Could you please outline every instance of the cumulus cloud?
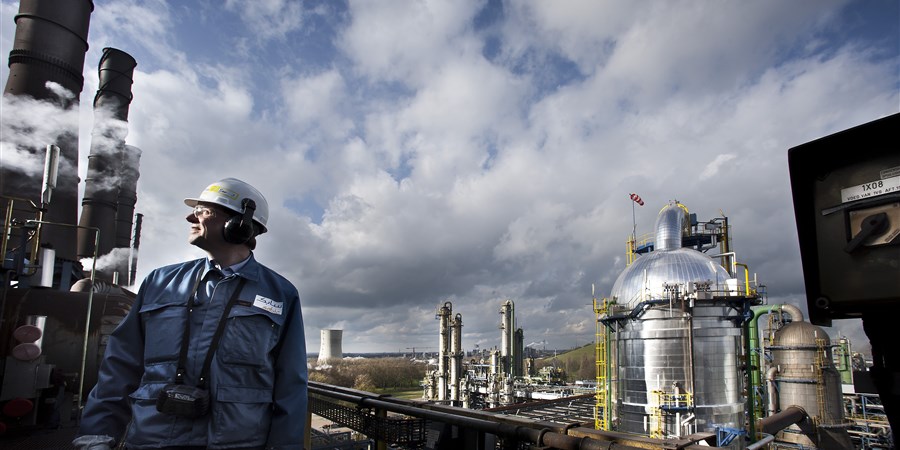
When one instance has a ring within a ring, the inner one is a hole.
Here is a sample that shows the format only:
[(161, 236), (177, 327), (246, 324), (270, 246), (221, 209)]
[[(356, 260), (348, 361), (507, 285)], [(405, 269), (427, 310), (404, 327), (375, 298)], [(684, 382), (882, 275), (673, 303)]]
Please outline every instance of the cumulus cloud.
[[(145, 214), (140, 271), (204, 254), (186, 245), (185, 199), (220, 177), (234, 176), (254, 184), (267, 196), (271, 208), (269, 233), (260, 237), (257, 257), (298, 284), (303, 300), (310, 350), (318, 348), (318, 329), (340, 324), (346, 352), (437, 346), (436, 308), (450, 300), (464, 319), (464, 346), (490, 348), (499, 342), (497, 309), (505, 299), (514, 299), (527, 342), (547, 342), (548, 349), (587, 343), (594, 334), (591, 286), (603, 297), (624, 267), (625, 240), (635, 225), (639, 234), (650, 231), (660, 206), (677, 198), (703, 219), (729, 215), (736, 253), (768, 287), (771, 301), (805, 303), (786, 161), (787, 148), (897, 111), (897, 40), (871, 39), (859, 32), (875, 19), (859, 10), (858, 22), (847, 23), (846, 2), (600, 3), (569, 0), (550, 3), (473, 2), (366, 3), (311, 5), (271, 1), (249, 8), (230, 1), (224, 8), (156, 2), (115, 1), (97, 5), (91, 31), (91, 48), (109, 45), (131, 52), (138, 62), (127, 140), (143, 150), (137, 209)], [(82, 102), (96, 90), (89, 61)], [(85, 130), (92, 120), (82, 115), (82, 160), (86, 157)], [(647, 206), (635, 207), (627, 194), (639, 192)], [(883, 30), (898, 36), (896, 22)], [(4, 26), (3, 51), (11, 45)], [(842, 333), (860, 325), (849, 320)]]

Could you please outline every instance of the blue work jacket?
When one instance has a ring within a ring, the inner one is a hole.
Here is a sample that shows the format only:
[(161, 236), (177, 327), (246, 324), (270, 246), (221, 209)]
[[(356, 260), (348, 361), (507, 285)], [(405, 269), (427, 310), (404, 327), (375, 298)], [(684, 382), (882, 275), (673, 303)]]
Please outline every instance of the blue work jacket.
[[(199, 302), (190, 298), (198, 276), (204, 277), (213, 266), (205, 258), (156, 269), (149, 275), (141, 286), (132, 309), (110, 337), (96, 385), (88, 396), (78, 435), (107, 435), (119, 440), (127, 432), (125, 442), (129, 449), (140, 449), (179, 446), (206, 446), (211, 449), (241, 448), (302, 449), (307, 413), (307, 357), (299, 293), (290, 282), (257, 262), (252, 255), (245, 265), (217, 283), (210, 297), (198, 296)], [(212, 360), (208, 385), (211, 402), (210, 412), (196, 420), (157, 412), (156, 400), (162, 387), (174, 381), (189, 308), (191, 321), (185, 384), (196, 385), (208, 349), (226, 303), (239, 283), (238, 277), (247, 279), (228, 317), (225, 328)]]

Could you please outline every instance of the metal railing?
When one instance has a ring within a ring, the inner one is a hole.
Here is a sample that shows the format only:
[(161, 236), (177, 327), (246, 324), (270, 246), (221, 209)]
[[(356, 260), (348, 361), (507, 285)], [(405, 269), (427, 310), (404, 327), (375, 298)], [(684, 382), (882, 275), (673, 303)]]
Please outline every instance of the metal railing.
[(464, 448), (475, 450), (499, 449), (592, 450), (628, 450), (674, 448), (697, 450), (702, 449), (709, 450), (714, 447), (702, 446), (698, 443), (710, 437), (698, 435), (676, 439), (658, 440), (616, 432), (596, 430), (577, 423), (563, 424), (448, 406), (417, 400), (408, 400), (314, 382), (309, 382), (310, 412), (329, 419), (338, 424), (376, 439), (378, 448), (406, 448), (443, 450)]

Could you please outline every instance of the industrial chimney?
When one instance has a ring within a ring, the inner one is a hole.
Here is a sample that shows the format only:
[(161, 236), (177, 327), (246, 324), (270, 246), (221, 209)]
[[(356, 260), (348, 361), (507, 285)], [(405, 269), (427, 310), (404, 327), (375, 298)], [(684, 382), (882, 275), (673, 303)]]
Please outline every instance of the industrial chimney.
[[(135, 147), (125, 145), (124, 140), (127, 134), (127, 119), (132, 96), (131, 90), (133, 72), (137, 62), (128, 53), (112, 48), (104, 48), (99, 67), (99, 87), (94, 99), (94, 123), (81, 217), (79, 224), (77, 255), (82, 258), (106, 255), (116, 247), (128, 249), (130, 244), (132, 220), (136, 198), (137, 167), (141, 151)], [(126, 277), (128, 265), (127, 252), (122, 252), (121, 258), (111, 267), (102, 270), (100, 278), (106, 281), (112, 281), (114, 272)], [(99, 248), (94, 249), (94, 229), (99, 229)]]
[[(21, 0), (18, 13), (15, 17), (16, 30), (12, 49), (9, 56), (9, 75), (3, 95), (22, 96), (49, 102), (65, 110), (77, 108), (84, 81), (82, 74), (85, 55), (88, 48), (87, 37), (93, 3), (89, 0)], [(55, 142), (44, 142), (32, 149), (19, 149), (30, 153), (39, 161), (47, 145), (54, 144), (60, 148), (58, 180), (52, 203), (46, 206), (42, 221), (74, 225), (77, 221), (78, 163), (78, 137), (77, 122), (70, 127), (60, 129)], [(3, 163), (0, 167), (0, 192), (3, 196), (33, 201), (40, 206), (42, 182), (40, 173), (32, 174)], [(65, 226), (44, 226), (39, 242), (53, 247), (59, 259), (75, 260), (76, 252), (76, 228)], [(26, 201), (18, 201), (12, 218), (22, 221), (35, 218), (35, 212)], [(57, 86), (69, 91), (72, 95), (60, 95)], [(4, 114), (13, 114), (10, 110)]]

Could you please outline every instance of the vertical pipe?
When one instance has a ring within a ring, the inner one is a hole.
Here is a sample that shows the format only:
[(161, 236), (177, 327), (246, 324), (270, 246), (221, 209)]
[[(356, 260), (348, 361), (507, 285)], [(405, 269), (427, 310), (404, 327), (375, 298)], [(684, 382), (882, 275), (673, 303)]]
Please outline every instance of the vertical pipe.
[(91, 331), (91, 318), (93, 303), (93, 298), (96, 267), (96, 262), (98, 258), (96, 251), (99, 247), (100, 233), (100, 229), (94, 229), (95, 237), (95, 242), (94, 246), (95, 250), (92, 261), (92, 265), (90, 273), (90, 289), (88, 292), (88, 303), (87, 307), (81, 365), (79, 377), (79, 382), (77, 408), (77, 414), (80, 420), (82, 409), (82, 404), (84, 397), (84, 383), (88, 346), (89, 339)]
[(761, 373), (762, 369), (760, 361), (760, 354), (763, 350), (759, 344), (759, 340), (758, 319), (763, 315), (776, 311), (787, 312), (793, 321), (802, 321), (804, 317), (801, 310), (795, 306), (788, 304), (777, 304), (773, 305), (761, 305), (751, 307), (753, 315), (748, 324), (748, 340), (747, 349), (750, 374), (749, 379), (750, 385), (748, 389), (751, 405), (751, 412), (758, 416), (762, 416), (762, 408), (755, 390), (761, 387)]
[[(754, 359), (752, 355), (753, 344), (751, 344), (751, 334), (757, 335), (755, 318), (742, 324), (743, 332), (744, 359), (747, 381), (747, 412), (748, 434), (752, 440), (756, 438), (756, 420), (757, 416), (762, 414), (757, 414), (757, 403), (758, 403), (756, 386), (753, 380), (755, 375), (758, 378), (759, 368), (754, 366)], [(755, 364), (759, 364), (757, 355)]]
[(759, 344), (759, 339), (758, 320), (761, 315), (767, 314), (781, 305), (762, 305), (750, 307), (753, 314), (747, 325), (746, 354), (748, 369), (750, 374), (748, 378), (748, 394), (750, 406), (749, 408), (751, 423), (755, 416), (762, 416), (762, 410), (757, 393), (757, 389), (761, 386), (761, 371), (760, 354), (762, 350)]
[(837, 369), (841, 376), (841, 383), (853, 385), (853, 377), (851, 360), (851, 347), (849, 339), (845, 336), (839, 337), (837, 349), (839, 353), (838, 356), (838, 365)]
[(673, 250), (681, 248), (684, 232), (685, 225), (690, 222), (686, 220), (687, 212), (686, 207), (676, 202), (671, 202), (661, 210), (658, 216), (655, 228), (657, 238), (655, 244), (655, 251), (666, 250)]
[(56, 253), (54, 249), (45, 247), (41, 249), (40, 257), (41, 273), (40, 280), (38, 284), (40, 287), (53, 287), (53, 282), (55, 263), (55, 255)]
[(770, 417), (776, 413), (777, 413), (778, 397), (776, 388), (775, 379), (777, 372), (777, 367), (772, 367), (767, 370), (766, 375), (767, 384), (768, 404), (767, 412)]
[(137, 262), (138, 260), (143, 214), (137, 213), (135, 217), (133, 232), (132, 245), (130, 259), (128, 282), (128, 286), (133, 286), (136, 282)]

